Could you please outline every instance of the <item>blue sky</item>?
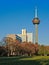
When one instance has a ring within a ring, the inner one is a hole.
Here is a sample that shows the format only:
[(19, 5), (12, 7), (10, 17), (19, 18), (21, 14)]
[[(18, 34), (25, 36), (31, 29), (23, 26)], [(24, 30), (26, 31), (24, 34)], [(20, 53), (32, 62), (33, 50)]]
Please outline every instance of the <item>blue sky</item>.
[(49, 45), (49, 0), (0, 0), (0, 40), (4, 38), (2, 37), (4, 37), (8, 34), (16, 34), (21, 33), (21, 29), (24, 28), (28, 29), (27, 30), (27, 32), (34, 32), (34, 25), (32, 24), (32, 20), (34, 17), (34, 10), (37, 5), (38, 11), (38, 16), (40, 20), (39, 29), (38, 27), (39, 31), (38, 34), (39, 32), (39, 44), (42, 44)]

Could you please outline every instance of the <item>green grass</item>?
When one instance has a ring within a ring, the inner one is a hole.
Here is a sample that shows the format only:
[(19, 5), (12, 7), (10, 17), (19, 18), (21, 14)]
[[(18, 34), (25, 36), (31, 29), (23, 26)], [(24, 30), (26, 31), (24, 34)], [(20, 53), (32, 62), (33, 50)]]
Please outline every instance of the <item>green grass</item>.
[(39, 56), (27, 57), (21, 56), (18, 56), (14, 57), (0, 57), (0, 65), (49, 65), (49, 56)]

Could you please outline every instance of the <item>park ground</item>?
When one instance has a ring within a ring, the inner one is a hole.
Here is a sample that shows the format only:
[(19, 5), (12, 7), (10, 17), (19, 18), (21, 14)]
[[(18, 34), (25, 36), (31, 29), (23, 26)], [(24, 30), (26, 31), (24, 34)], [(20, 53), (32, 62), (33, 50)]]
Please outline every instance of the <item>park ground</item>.
[(0, 65), (49, 65), (49, 56), (35, 56), (29, 57), (21, 56), (18, 56), (14, 57), (0, 57)]

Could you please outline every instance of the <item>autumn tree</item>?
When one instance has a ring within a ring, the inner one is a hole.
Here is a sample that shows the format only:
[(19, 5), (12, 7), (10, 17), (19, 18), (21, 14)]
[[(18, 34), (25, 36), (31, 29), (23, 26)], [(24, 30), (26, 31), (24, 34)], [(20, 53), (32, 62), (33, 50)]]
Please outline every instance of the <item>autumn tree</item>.
[(26, 55), (30, 56), (34, 54), (35, 53), (35, 49), (34, 44), (26, 42), (22, 42), (24, 43), (21, 43), (19, 47), (20, 51), (18, 51), (22, 54), (20, 55)]
[(4, 37), (3, 41), (6, 43), (6, 48), (8, 52), (8, 56), (11, 55), (12, 55), (13, 51), (13, 39), (9, 37)]
[(35, 55), (38, 55), (39, 47), (38, 43), (33, 44), (36, 46), (34, 46), (35, 48)]

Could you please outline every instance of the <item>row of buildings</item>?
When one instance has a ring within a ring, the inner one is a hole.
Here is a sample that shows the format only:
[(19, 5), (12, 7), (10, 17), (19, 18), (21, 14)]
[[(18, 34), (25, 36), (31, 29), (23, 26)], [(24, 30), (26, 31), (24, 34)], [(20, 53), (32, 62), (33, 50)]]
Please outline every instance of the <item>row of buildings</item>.
[(20, 34), (8, 34), (7, 37), (9, 37), (13, 39), (14, 40), (19, 40), (21, 42), (33, 42), (33, 33), (28, 33), (26, 29), (22, 29), (22, 33)]

